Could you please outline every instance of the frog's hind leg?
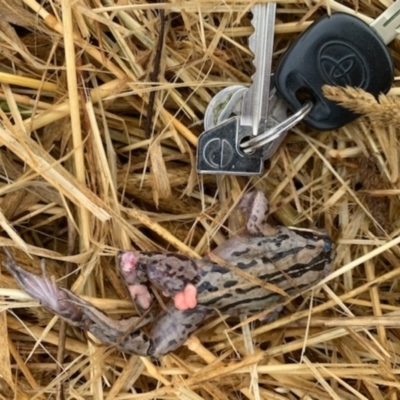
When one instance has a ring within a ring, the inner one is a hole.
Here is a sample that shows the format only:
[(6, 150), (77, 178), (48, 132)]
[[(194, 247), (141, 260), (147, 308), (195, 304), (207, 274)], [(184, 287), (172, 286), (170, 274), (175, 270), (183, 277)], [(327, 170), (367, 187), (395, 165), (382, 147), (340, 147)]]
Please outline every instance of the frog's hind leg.
[(104, 344), (115, 345), (119, 350), (138, 355), (159, 357), (180, 347), (187, 339), (189, 335), (201, 325), (204, 320), (213, 311), (203, 306), (198, 306), (192, 309), (188, 309), (183, 311), (176, 309), (172, 301), (168, 303), (168, 311), (163, 313), (157, 318), (149, 337), (139, 329), (150, 322), (150, 317), (144, 318), (133, 317), (125, 320), (114, 320), (88, 302), (65, 289), (58, 288), (54, 279), (49, 279), (43, 271), (43, 276), (37, 276), (26, 271), (17, 264), (8, 250), (4, 249), (8, 259), (2, 263), (14, 277), (22, 289), (39, 302), (46, 308), (71, 324), (77, 326), (90, 332)]
[(45, 274), (43, 269), (43, 276), (37, 276), (26, 271), (17, 264), (10, 253), (7, 249), (3, 249), (8, 258), (2, 263), (5, 267), (16, 280), (20, 287), (45, 308), (67, 321), (70, 324), (85, 329), (90, 332), (102, 342), (106, 344), (116, 345), (119, 350), (139, 355), (147, 356), (153, 347), (152, 342), (145, 333), (142, 332), (138, 329), (149, 322), (149, 318), (142, 318), (134, 317), (124, 320), (117, 321), (111, 319), (105, 314), (90, 303), (75, 295), (71, 292), (65, 289), (58, 288), (54, 279), (49, 279)]
[(151, 332), (152, 344), (151, 354), (156, 357), (166, 354), (182, 346), (191, 334), (202, 325), (205, 319), (213, 314), (213, 311), (206, 307), (198, 305), (197, 307), (183, 311), (176, 309), (174, 305), (170, 301), (167, 311), (162, 313), (160, 317), (152, 328)]
[(56, 286), (54, 279), (50, 279), (45, 276), (44, 270), (44, 266), (42, 263), (43, 276), (37, 276), (26, 271), (17, 264), (8, 249), (3, 248), (3, 250), (7, 256), (7, 260), (3, 261), (3, 265), (15, 279), (21, 288), (33, 298), (37, 300), (42, 306), (66, 320), (69, 324), (76, 326), (80, 326), (83, 316), (82, 312), (78, 306), (69, 300), (68, 292), (60, 289)]
[(149, 323), (153, 319), (149, 316), (144, 318), (138, 317), (134, 317), (118, 320), (111, 319), (105, 313), (98, 309), (90, 303), (69, 292), (69, 296), (72, 301), (80, 307), (84, 316), (84, 320), (85, 324), (84, 328), (90, 332), (104, 344), (115, 345), (119, 350), (133, 354), (145, 356), (151, 355), (152, 341), (145, 333), (139, 330), (143, 326)]

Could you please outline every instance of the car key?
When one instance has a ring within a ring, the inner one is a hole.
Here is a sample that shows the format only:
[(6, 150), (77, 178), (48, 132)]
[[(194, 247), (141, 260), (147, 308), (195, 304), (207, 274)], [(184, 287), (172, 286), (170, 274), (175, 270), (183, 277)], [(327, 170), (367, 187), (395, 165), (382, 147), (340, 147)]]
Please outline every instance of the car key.
[(292, 111), (298, 111), (302, 106), (306, 97), (314, 103), (312, 109), (304, 120), (309, 126), (319, 130), (329, 130), (336, 129), (356, 119), (358, 115), (325, 98), (322, 92), (322, 86), (326, 84), (337, 86), (352, 86), (360, 88), (376, 96), (389, 91), (393, 82), (394, 68), (392, 59), (386, 45), (399, 33), (400, 17), (400, 0), (397, 0), (370, 25), (365, 23), (355, 16), (339, 12), (319, 19), (302, 34), (280, 60), (275, 75), (277, 89), (281, 97), (285, 100)]
[(262, 148), (258, 149), (251, 154), (245, 154), (240, 148), (240, 142), (252, 137), (265, 128), (268, 116), (269, 88), (271, 69), (276, 3), (256, 4), (252, 9), (253, 16), (252, 23), (254, 27), (254, 33), (249, 39), (249, 46), (254, 54), (255, 73), (253, 77), (253, 83), (245, 93), (242, 103), (241, 115), (222, 122), (213, 128), (202, 133), (199, 139), (197, 151), (197, 170), (201, 173), (248, 175), (261, 174), (263, 167), (263, 159)]

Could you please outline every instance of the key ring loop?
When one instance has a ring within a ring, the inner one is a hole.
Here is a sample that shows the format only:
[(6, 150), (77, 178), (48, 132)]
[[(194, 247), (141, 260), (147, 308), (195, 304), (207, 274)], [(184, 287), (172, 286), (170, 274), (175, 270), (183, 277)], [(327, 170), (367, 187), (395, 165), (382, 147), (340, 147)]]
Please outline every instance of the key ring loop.
[(259, 148), (264, 146), (277, 138), (296, 125), (306, 117), (312, 109), (313, 105), (312, 101), (308, 101), (303, 107), (291, 116), (285, 120), (264, 132), (245, 142), (240, 145), (241, 150), (246, 154), (250, 154)]

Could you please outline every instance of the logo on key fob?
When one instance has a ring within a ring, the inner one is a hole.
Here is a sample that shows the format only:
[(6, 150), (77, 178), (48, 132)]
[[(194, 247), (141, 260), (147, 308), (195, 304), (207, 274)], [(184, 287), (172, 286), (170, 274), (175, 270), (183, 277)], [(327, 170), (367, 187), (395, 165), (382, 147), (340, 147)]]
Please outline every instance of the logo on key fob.
[(337, 41), (335, 42), (329, 42), (322, 47), (320, 52), (319, 59), (321, 70), (327, 80), (331, 85), (344, 86), (349, 85), (359, 87), (363, 87), (367, 84), (366, 79), (368, 73), (365, 66), (365, 63), (362, 58), (358, 53), (357, 49), (347, 44)]
[(203, 151), (203, 156), (206, 163), (210, 166), (217, 169), (221, 168), (225, 168), (231, 163), (234, 154), (234, 150), (231, 144), (225, 139), (218, 138), (214, 138), (209, 140), (205, 145)]
[(238, 116), (227, 120), (218, 125), (213, 128), (203, 132), (199, 138), (197, 153), (197, 169), (199, 173), (227, 174), (238, 175), (260, 175), (263, 169), (263, 156), (262, 149), (258, 149), (249, 155), (245, 155), (239, 148), (240, 143), (246, 138), (252, 137), (252, 128), (241, 126)]

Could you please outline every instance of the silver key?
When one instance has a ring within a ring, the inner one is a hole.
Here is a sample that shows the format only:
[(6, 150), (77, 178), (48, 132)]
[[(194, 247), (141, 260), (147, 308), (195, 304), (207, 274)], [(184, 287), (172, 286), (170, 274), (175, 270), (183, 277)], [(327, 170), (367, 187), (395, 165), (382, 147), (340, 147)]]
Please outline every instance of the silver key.
[[(260, 128), (264, 131), (267, 122), (270, 91), (269, 86), (270, 82), (276, 3), (256, 4), (252, 9), (253, 17), (252, 24), (254, 25), (255, 31), (249, 39), (249, 45), (254, 54), (254, 64), (256, 68), (251, 87), (244, 94), (244, 98), (240, 117), (235, 117), (227, 120), (223, 120), (235, 107), (234, 96), (240, 97), (240, 87), (230, 92), (227, 88), (225, 93), (215, 102), (219, 106), (220, 100), (227, 96), (227, 104), (221, 118), (215, 119), (214, 115), (219, 111), (212, 109), (206, 119), (207, 124), (219, 123), (218, 125), (203, 132), (199, 139), (197, 155), (197, 166), (198, 172), (205, 173), (248, 175), (261, 174), (263, 167), (263, 153), (261, 148), (246, 154), (240, 148), (240, 144), (257, 134)], [(232, 94), (232, 99), (228, 97)]]
[(274, 32), (276, 6), (275, 2), (266, 4), (256, 4), (252, 9), (253, 16), (252, 23), (254, 27), (254, 32), (249, 39), (249, 47), (254, 55), (253, 63), (255, 67), (255, 72), (252, 78), (252, 83), (245, 95), (243, 103), (240, 124), (242, 126), (252, 127), (252, 136), (256, 136), (260, 131), (264, 131), (268, 116), (268, 110), (270, 93), (270, 82), (273, 52)]

